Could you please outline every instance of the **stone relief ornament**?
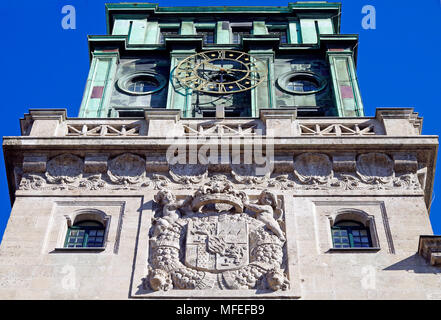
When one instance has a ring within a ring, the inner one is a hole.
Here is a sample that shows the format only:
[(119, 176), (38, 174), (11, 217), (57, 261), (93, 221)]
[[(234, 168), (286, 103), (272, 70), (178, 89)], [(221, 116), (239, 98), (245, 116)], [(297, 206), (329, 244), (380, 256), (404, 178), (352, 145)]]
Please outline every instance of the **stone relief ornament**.
[(297, 156), (294, 162), (294, 174), (299, 180), (302, 184), (315, 184), (322, 185), (327, 184), (332, 177), (332, 163), (327, 155), (318, 153), (304, 153), (298, 156)]
[(366, 154), (359, 155), (356, 164), (356, 173), (359, 178), (364, 182), (368, 184), (387, 184), (391, 182), (393, 178), (394, 173), (393, 166), (394, 166), (393, 162), (389, 156), (385, 154), (381, 153), (368, 153)]
[(84, 164), (82, 159), (74, 155), (70, 154), (62, 154), (48, 161), (47, 166), (46, 177), (49, 183), (64, 184), (71, 184), (76, 182), (80, 179), (83, 172), (83, 168)]
[(113, 183), (127, 185), (131, 185), (138, 184), (142, 183), (146, 181), (146, 164), (145, 159), (141, 158), (140, 156), (129, 153), (125, 153), (109, 161), (108, 169), (107, 174), (110, 179)]
[[(334, 172), (330, 156), (319, 153), (304, 153), (295, 158), (292, 171), (275, 174), (269, 172), (264, 176), (255, 176), (255, 165), (231, 164), (231, 173), (221, 174), (209, 171), (207, 165), (171, 165), (168, 173), (160, 174), (146, 171), (146, 163), (143, 157), (129, 153), (125, 153), (107, 161), (107, 172), (103, 173), (84, 172), (84, 162), (82, 158), (71, 154), (64, 154), (54, 157), (47, 163), (46, 172), (29, 172), (23, 173), (22, 167), (16, 167), (18, 190), (62, 190), (66, 189), (91, 190), (121, 190), (146, 188), (155, 190), (168, 189), (190, 189), (195, 190), (204, 184), (206, 186), (211, 183), (228, 182), (237, 189), (251, 189), (264, 190), (268, 188), (279, 190), (389, 190), (398, 189), (416, 191), (422, 191), (417, 172), (402, 172), (398, 175), (394, 170), (394, 163), (388, 155), (381, 153), (368, 153), (359, 155), (355, 164), (355, 172)], [(226, 203), (220, 203), (216, 205), (226, 207)]]
[(83, 188), (89, 190), (98, 190), (103, 189), (106, 187), (106, 183), (103, 179), (101, 174), (92, 174), (85, 177), (84, 175), (83, 178), (79, 183), (79, 188)]
[(169, 273), (161, 269), (157, 269), (153, 270), (154, 269), (149, 268), (149, 277), (148, 281), (153, 289), (156, 291), (162, 290), (163, 291), (167, 291), (173, 288), (173, 286), (171, 278)]
[(416, 174), (412, 173), (413, 174), (404, 174), (398, 177), (394, 177), (393, 183), (394, 187), (399, 188), (410, 190), (421, 190), (422, 188), (420, 183)]
[(270, 169), (265, 175), (261, 176), (256, 176), (256, 166), (249, 164), (231, 164), (231, 174), (234, 180), (238, 183), (244, 184), (259, 185), (268, 183), (271, 175)]
[(45, 188), (46, 184), (46, 179), (41, 176), (42, 175), (30, 174), (24, 174), (21, 179), (20, 181), (19, 188), (21, 190), (37, 190)]
[(207, 178), (208, 174), (208, 169), (207, 165), (187, 164), (176, 164), (171, 166), (169, 173), (172, 178), (176, 183), (185, 184), (199, 184)]
[(285, 270), (286, 253), (284, 248), (285, 238), (282, 222), (284, 218), (281, 200), (277, 199), (276, 195), (268, 191), (263, 191), (255, 204), (251, 204), (246, 193), (234, 189), (230, 182), (219, 179), (200, 187), (194, 195), (178, 201), (171, 191), (160, 190), (154, 200), (160, 207), (152, 223), (150, 238), (149, 274), (145, 279), (144, 286), (155, 291), (163, 290), (196, 289), (196, 290), (211, 289), (225, 290), (250, 289), (272, 291), (289, 289), (289, 282)]

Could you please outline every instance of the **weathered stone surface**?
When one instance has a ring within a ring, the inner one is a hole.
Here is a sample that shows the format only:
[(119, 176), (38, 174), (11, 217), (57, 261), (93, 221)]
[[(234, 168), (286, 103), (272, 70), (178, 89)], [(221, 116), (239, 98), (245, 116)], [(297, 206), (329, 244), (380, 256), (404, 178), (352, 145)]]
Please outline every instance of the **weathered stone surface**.
[[(7, 166), (15, 172), (11, 185), (15, 191), (15, 202), (0, 250), (0, 297), (7, 299), (26, 299), (36, 297), (56, 299), (196, 298), (236, 298), (367, 299), (406, 298), (433, 299), (437, 297), (439, 268), (417, 254), (420, 234), (432, 234), (427, 207), (433, 176), (433, 166), (437, 145), (436, 138), (413, 134), (403, 139), (386, 135), (354, 135), (342, 139), (338, 136), (301, 136), (295, 131), (291, 137), (275, 138), (273, 166), (263, 175), (256, 175), (258, 165), (244, 163), (245, 142), (239, 145), (242, 153), (224, 155), (220, 164), (169, 164), (165, 155), (170, 142), (166, 137), (132, 136), (68, 136), (48, 138), (6, 138), (4, 145)], [(107, 225), (105, 248), (80, 252), (63, 248), (68, 226), (80, 215), (91, 217), (95, 214)], [(331, 224), (350, 218), (368, 226), (374, 248), (349, 253), (333, 249)], [(230, 129), (219, 130), (220, 120), (214, 120), (205, 132), (214, 135), (223, 134)], [(216, 148), (230, 150), (234, 143), (232, 139), (218, 140)], [(191, 120), (163, 119), (154, 121), (172, 121), (177, 127), (190, 124)], [(185, 140), (199, 151), (197, 133)], [(252, 130), (247, 132), (229, 123), (229, 127), (251, 137)], [(261, 145), (266, 137), (263, 129), (258, 140)], [(196, 121), (191, 127), (198, 128), (200, 119)], [(352, 127), (346, 118), (344, 126)], [(418, 181), (425, 181), (424, 190)]]

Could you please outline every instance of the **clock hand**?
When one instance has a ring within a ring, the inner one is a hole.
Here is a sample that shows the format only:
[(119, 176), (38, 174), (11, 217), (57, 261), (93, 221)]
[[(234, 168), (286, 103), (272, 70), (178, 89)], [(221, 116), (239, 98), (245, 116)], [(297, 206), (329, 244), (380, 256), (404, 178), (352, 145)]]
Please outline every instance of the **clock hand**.
[(223, 67), (218, 67), (218, 66), (211, 64), (208, 62), (204, 62), (203, 64), (208, 67), (215, 68), (213, 69), (221, 70), (222, 68)]
[(230, 71), (245, 72), (243, 73), (250, 72), (250, 70), (237, 69), (234, 69), (230, 68), (232, 69), (226, 69), (224, 70), (228, 72)]

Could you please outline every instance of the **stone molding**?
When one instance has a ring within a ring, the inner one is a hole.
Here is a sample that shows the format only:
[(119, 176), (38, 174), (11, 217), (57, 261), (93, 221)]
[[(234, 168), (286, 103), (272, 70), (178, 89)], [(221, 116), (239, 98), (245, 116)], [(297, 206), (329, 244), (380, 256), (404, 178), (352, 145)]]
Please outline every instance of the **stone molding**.
[(418, 117), (418, 113), (414, 112), (414, 108), (377, 108), (376, 112), (376, 116), (377, 120), (383, 123), (387, 135), (403, 136), (414, 135), (421, 135), (422, 129), (422, 124), (423, 118)]
[(20, 119), (21, 134), (24, 136), (30, 135), (31, 136), (57, 136), (58, 134), (57, 130), (60, 124), (66, 122), (67, 117), (67, 113), (66, 109), (30, 109), (28, 114), (25, 114), (23, 119)]
[[(177, 137), (187, 136), (212, 135), (222, 136), (225, 132), (224, 128), (234, 134), (257, 134), (245, 124), (253, 122), (256, 129), (261, 129), (258, 134), (262, 135), (290, 137), (304, 136), (315, 137), (338, 137), (342, 136), (367, 137), (382, 135), (399, 136), (421, 136), (422, 120), (412, 108), (378, 108), (375, 118), (362, 117), (356, 118), (305, 118), (297, 119), (297, 108), (287, 109), (260, 109), (260, 118), (238, 119), (221, 118), (209, 120), (207, 125), (207, 119), (181, 119), (181, 111), (173, 109), (145, 109), (145, 119), (132, 120), (122, 119), (66, 119), (66, 110), (58, 109), (45, 109), (32, 110), (20, 120), (23, 136), (54, 137), (83, 137), (92, 136), (97, 137), (116, 136), (129, 138), (135, 136), (168, 137), (171, 135)], [(202, 123), (204, 130), (199, 130)], [(241, 126), (245, 126), (242, 131)], [(164, 128), (168, 128), (164, 133)]]

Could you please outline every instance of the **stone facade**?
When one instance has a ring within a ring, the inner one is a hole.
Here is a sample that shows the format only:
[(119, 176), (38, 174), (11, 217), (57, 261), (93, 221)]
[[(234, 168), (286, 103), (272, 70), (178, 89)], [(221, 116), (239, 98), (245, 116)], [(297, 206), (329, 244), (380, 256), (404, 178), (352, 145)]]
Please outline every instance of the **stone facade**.
[[(13, 207), (0, 249), (0, 299), (425, 299), (441, 299), (440, 267), (441, 240), (433, 234), (429, 218), (439, 137), (421, 134), (423, 120), (412, 108), (378, 108), (375, 117), (364, 117), (355, 69), (357, 36), (339, 35), (340, 4), (299, 2), (282, 7), (182, 8), (160, 8), (151, 4), (107, 4), (108, 36), (90, 36), (91, 67), (79, 118), (67, 118), (65, 110), (32, 109), (21, 120), (21, 137), (4, 137), (3, 146), (10, 194)], [(239, 92), (217, 95), (201, 83), (183, 88), (194, 66), (216, 74), (206, 81), (227, 90), (222, 80), (245, 70), (247, 75), (230, 86)], [(183, 62), (202, 58), (206, 60), (185, 70), (184, 75), (175, 75)], [(216, 31), (215, 43), (205, 43), (205, 35), (196, 33), (203, 28)], [(267, 71), (254, 78), (250, 77), (253, 60)], [(240, 27), (252, 30), (233, 44), (234, 31)], [(355, 230), (345, 247), (337, 240), (346, 230)], [(207, 55), (213, 52), (222, 57), (220, 69)], [(223, 61), (229, 58), (240, 67), (226, 68)], [(208, 12), (217, 17), (215, 22), (202, 19)], [(296, 91), (299, 84), (315, 87), (302, 92)], [(87, 236), (85, 241), (77, 235), (88, 230)], [(180, 34), (170, 34), (177, 27)]]
[[(294, 110), (262, 110), (260, 119), (214, 119), (209, 123), (196, 119), (180, 119), (178, 112), (151, 110), (146, 112), (146, 120), (110, 120), (66, 119), (64, 111), (32, 110), (22, 121), (23, 137), (5, 137), (4, 147), (14, 203), (9, 223), (0, 249), (1, 281), (0, 294), (2, 298), (180, 298), (189, 297), (338, 299), (439, 298), (439, 268), (427, 262), (418, 252), (420, 235), (432, 234), (427, 208), (432, 189), (437, 137), (420, 135), (421, 119), (410, 109), (378, 109), (376, 118), (341, 119), (330, 124), (327, 118), (297, 119)], [(261, 128), (263, 133), (280, 130), (293, 132), (282, 137), (262, 135), (259, 140), (275, 139), (273, 169), (265, 175), (255, 175), (254, 165), (235, 164), (231, 157), (223, 162), (214, 160), (208, 151), (209, 164), (169, 164), (164, 153), (175, 141), (166, 136), (163, 126), (174, 127), (173, 131), (190, 145), (210, 131), (210, 139), (220, 139), (216, 149), (234, 145), (240, 127), (242, 154), (245, 149), (244, 139), (256, 139), (257, 132), (245, 128)], [(78, 220), (94, 216), (106, 225), (106, 242), (103, 248), (63, 248), (67, 228)], [(370, 227), (373, 247), (369, 248), (333, 249), (331, 226), (341, 219), (354, 219)], [(392, 130), (396, 126), (401, 127), (401, 136)]]

